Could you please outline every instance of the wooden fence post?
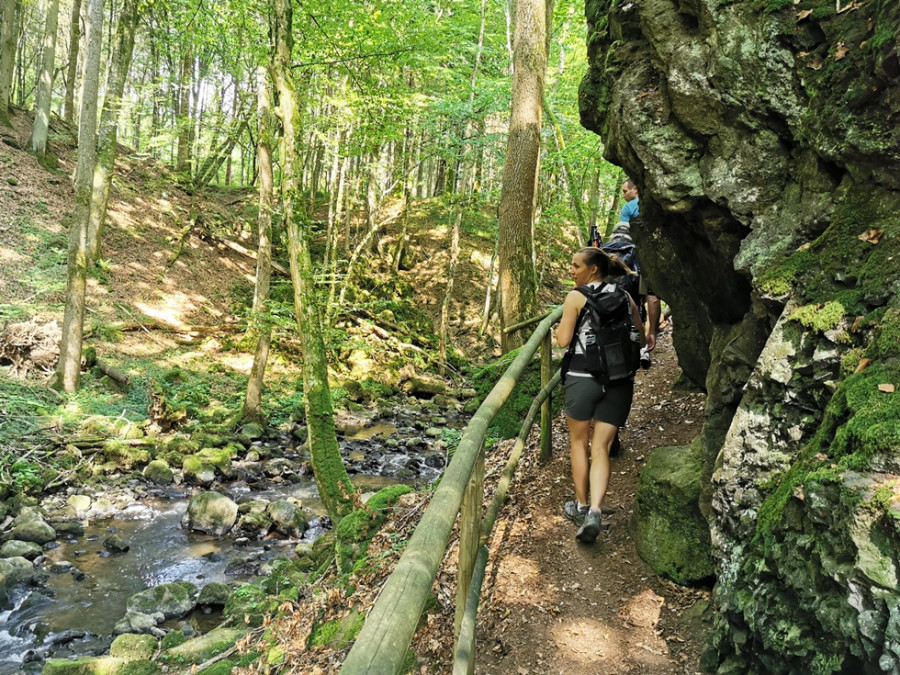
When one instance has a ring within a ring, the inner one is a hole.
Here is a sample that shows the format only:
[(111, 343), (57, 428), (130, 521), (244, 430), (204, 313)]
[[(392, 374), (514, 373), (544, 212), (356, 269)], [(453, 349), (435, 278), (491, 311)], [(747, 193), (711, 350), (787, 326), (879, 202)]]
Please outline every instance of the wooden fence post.
[(454, 639), (458, 640), (465, 612), (467, 599), (480, 542), (481, 525), (483, 509), (484, 465), (484, 448), (483, 440), (476, 459), (472, 476), (463, 499), (460, 517), (460, 535), (458, 559), (458, 571), (454, 633)]
[[(541, 452), (540, 457), (541, 461), (546, 461), (550, 459), (552, 454), (552, 438), (551, 417), (552, 413), (551, 396), (548, 396), (542, 404), (541, 411)], [(543, 339), (541, 349), (541, 385), (542, 389), (546, 387), (551, 378), (551, 341), (550, 330)]]

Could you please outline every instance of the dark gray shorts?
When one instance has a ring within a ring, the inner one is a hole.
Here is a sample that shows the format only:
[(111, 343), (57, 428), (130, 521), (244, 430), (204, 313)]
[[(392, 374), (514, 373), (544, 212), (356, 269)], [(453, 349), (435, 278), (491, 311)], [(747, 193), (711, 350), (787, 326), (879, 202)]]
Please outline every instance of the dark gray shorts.
[(565, 413), (574, 420), (584, 421), (591, 419), (621, 427), (625, 424), (631, 408), (634, 386), (633, 379), (618, 383), (605, 388), (593, 378), (567, 376), (565, 387)]

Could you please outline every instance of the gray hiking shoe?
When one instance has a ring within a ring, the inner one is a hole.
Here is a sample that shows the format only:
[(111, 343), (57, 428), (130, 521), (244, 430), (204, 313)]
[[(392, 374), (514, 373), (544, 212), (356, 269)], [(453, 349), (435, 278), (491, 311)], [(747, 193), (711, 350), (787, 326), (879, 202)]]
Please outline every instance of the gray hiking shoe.
[(577, 525), (581, 526), (589, 509), (586, 505), (580, 509), (576, 501), (567, 501), (563, 507), (563, 513), (565, 517)]
[(583, 523), (577, 533), (575, 538), (584, 543), (591, 544), (595, 542), (601, 530), (609, 527), (608, 523), (603, 523), (600, 512), (591, 510), (585, 515)]

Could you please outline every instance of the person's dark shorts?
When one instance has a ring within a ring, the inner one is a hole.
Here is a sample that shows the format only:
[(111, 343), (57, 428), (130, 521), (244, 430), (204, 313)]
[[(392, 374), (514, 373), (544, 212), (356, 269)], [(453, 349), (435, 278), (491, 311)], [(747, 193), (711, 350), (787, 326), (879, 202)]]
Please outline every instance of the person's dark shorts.
[(630, 380), (605, 387), (591, 377), (567, 376), (565, 387), (565, 412), (571, 419), (582, 421), (591, 419), (622, 427), (625, 423), (629, 414), (633, 398), (634, 382)]

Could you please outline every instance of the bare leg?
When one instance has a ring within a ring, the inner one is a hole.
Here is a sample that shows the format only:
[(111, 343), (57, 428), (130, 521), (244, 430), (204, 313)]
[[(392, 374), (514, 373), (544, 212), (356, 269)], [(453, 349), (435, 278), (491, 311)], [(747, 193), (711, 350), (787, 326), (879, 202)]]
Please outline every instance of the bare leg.
[(572, 477), (577, 501), (583, 504), (588, 504), (589, 472), (589, 457), (588, 448), (591, 420), (575, 420), (567, 416), (570, 438), (570, 454)]
[(618, 430), (616, 426), (603, 422), (595, 422), (591, 448), (590, 479), (590, 509), (600, 510), (608, 488), (610, 477), (610, 466), (609, 451)]

